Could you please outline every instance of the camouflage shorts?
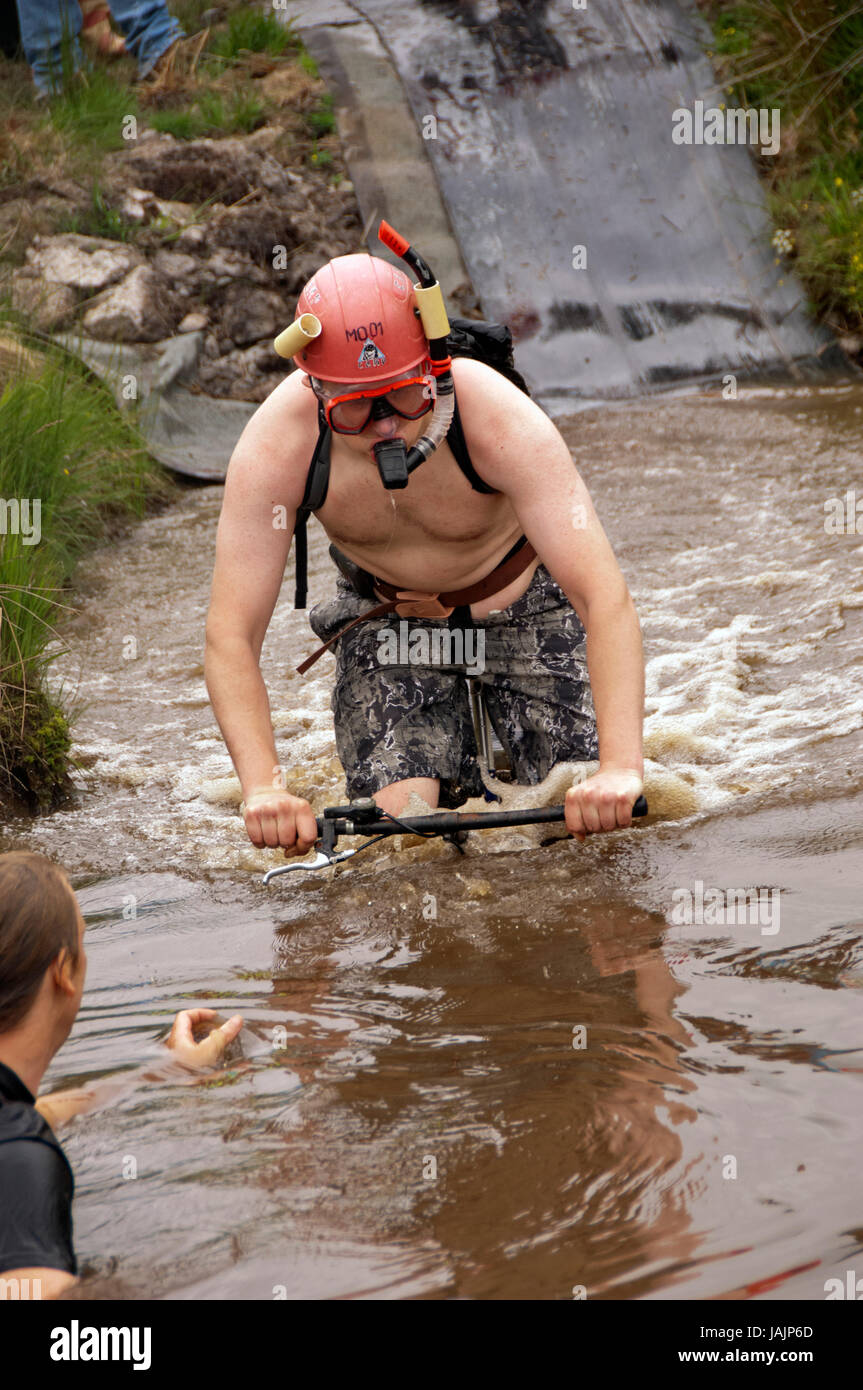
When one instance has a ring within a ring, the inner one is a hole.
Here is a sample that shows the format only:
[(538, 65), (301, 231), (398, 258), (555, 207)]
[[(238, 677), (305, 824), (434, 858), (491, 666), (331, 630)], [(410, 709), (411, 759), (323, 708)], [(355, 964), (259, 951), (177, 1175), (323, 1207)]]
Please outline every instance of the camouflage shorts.
[[(467, 610), (457, 610), (448, 620), (400, 619), (395, 613), (357, 625), (336, 643), (336, 682), (332, 700), (338, 754), (345, 770), (349, 798), (368, 797), (390, 783), (410, 778), (439, 778), (441, 806), (455, 806), (483, 791), (465, 674), (477, 673), (494, 730), (508, 756), (514, 782), (533, 784), (543, 780), (557, 762), (592, 760), (598, 756), (595, 717), (586, 664), (584, 628), (567, 598), (543, 566), (539, 566), (526, 592), (503, 612), (471, 623)], [(371, 605), (339, 574), (335, 598), (316, 606), (310, 613), (311, 627), (323, 641)], [(430, 655), (423, 662), (423, 641)], [(459, 664), (441, 658), (459, 657)]]

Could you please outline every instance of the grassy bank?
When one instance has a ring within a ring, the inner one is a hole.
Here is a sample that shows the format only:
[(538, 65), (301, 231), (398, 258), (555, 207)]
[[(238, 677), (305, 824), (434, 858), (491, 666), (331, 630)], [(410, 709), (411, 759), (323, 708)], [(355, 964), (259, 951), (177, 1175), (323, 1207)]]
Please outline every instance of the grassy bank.
[(846, 346), (859, 353), (863, 347), (863, 6), (850, 0), (761, 0), (732, 4), (719, 0), (702, 0), (701, 6), (714, 30), (713, 58), (725, 100), (739, 107), (778, 108), (781, 114), (780, 152), (774, 157), (757, 156), (776, 230), (773, 243), (777, 259), (792, 266), (820, 318), (846, 339)]
[[(206, 31), (199, 29), (204, 0), (190, 0), (170, 6), (189, 37), (184, 53), (155, 80), (139, 82), (135, 60), (128, 56), (110, 61), (85, 54), (85, 71), (69, 75), (63, 91), (48, 102), (37, 102), (26, 62), (0, 59), (0, 263), (20, 264), (32, 236), (76, 229), (134, 241), (138, 228), (126, 225), (106, 206), (103, 218), (84, 207), (70, 219), (68, 209), (58, 209), (56, 217), (44, 198), (35, 214), (26, 205), (61, 176), (91, 190), (89, 199), (98, 214), (104, 156), (123, 148), (131, 117), (140, 131), (149, 126), (182, 140), (247, 134), (269, 123), (278, 128), (278, 137), (267, 149), (281, 163), (317, 170), (337, 184), (344, 176), (331, 99), (318, 74), (316, 65), (293, 30), (259, 7), (233, 0), (218, 7), (225, 18)], [(15, 216), (3, 218), (6, 206), (15, 207)]]
[[(200, 25), (208, 0), (172, 0), (171, 8), (191, 39), (153, 82), (139, 83), (136, 62), (128, 56), (112, 62), (87, 56), (82, 72), (67, 72), (63, 90), (47, 102), (37, 102), (26, 62), (0, 58), (0, 647), (0, 801), (14, 799), (36, 808), (54, 805), (69, 788), (73, 695), (56, 689), (49, 670), (62, 645), (56, 631), (66, 608), (74, 606), (73, 573), (95, 544), (109, 538), (173, 488), (148, 454), (131, 414), (118, 412), (111, 394), (75, 360), (35, 339), (20, 315), (4, 322), (3, 287), (36, 235), (72, 231), (133, 243), (154, 233), (125, 218), (103, 179), (104, 157), (122, 148), (129, 121), (172, 134), (179, 140), (247, 134), (268, 123), (274, 128), (266, 149), (283, 164), (317, 170), (324, 186), (344, 177), (330, 97), (297, 36), (262, 6), (239, 3), (219, 4), (220, 21), (205, 32)], [(169, 222), (155, 231), (170, 246), (178, 230)]]
[(50, 693), (49, 667), (61, 647), (56, 638), (56, 622), (71, 602), (69, 586), (77, 562), (97, 542), (106, 539), (171, 491), (171, 485), (148, 455), (132, 421), (118, 411), (108, 390), (74, 360), (59, 351), (15, 350), (16, 337), (6, 323), (0, 326), (0, 681), (0, 796), (42, 807), (56, 802), (69, 787), (70, 711), (68, 700)]

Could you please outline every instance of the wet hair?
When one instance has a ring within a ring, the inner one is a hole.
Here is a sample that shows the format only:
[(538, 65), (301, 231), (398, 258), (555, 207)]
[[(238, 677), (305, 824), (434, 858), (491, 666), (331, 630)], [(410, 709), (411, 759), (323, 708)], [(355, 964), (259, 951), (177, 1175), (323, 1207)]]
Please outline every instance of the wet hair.
[(75, 899), (65, 872), (44, 855), (31, 852), (0, 853), (0, 1033), (11, 1030), (24, 1018), (35, 1000), (46, 971), (65, 947), (74, 963), (79, 955), (78, 923)]

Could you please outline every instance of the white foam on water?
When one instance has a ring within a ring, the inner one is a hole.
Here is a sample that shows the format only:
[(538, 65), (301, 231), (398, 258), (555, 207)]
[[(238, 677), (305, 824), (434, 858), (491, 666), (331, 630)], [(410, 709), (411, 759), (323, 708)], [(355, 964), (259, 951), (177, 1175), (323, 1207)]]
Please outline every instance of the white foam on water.
[[(863, 693), (858, 673), (863, 665), (863, 547), (856, 536), (831, 536), (824, 532), (824, 499), (844, 496), (859, 472), (859, 393), (744, 389), (737, 402), (721, 405), (705, 395), (588, 412), (573, 417), (571, 445), (632, 587), (644, 634), (646, 661), (645, 745), (651, 806), (674, 806), (679, 814), (720, 807), (745, 794), (762, 795), (795, 779), (803, 790), (848, 780), (848, 741), (863, 728)], [(149, 518), (125, 540), (90, 557), (84, 577), (92, 597), (82, 597), (51, 679), (73, 693), (82, 711), (73, 731), (82, 766), (78, 804), (33, 826), (33, 839), (48, 844), (60, 825), (72, 844), (78, 831), (92, 859), (109, 845), (120, 859), (191, 856), (203, 867), (237, 866), (254, 873), (273, 864), (274, 854), (253, 850), (237, 815), (241, 790), (208, 702), (202, 667), (203, 632), (221, 490), (185, 494), (168, 512)], [(262, 657), (280, 763), (291, 789), (310, 799), (316, 811), (345, 797), (343, 775), (336, 753), (330, 705), (335, 662), (328, 655), (303, 679), (293, 668), (316, 644), (305, 613), (292, 611), (290, 573), (270, 625)], [(311, 603), (332, 593), (333, 573), (321, 530), (310, 533)], [(124, 660), (123, 643), (130, 634), (137, 642), (137, 660)], [(528, 805), (534, 789), (518, 788), (515, 796)]]

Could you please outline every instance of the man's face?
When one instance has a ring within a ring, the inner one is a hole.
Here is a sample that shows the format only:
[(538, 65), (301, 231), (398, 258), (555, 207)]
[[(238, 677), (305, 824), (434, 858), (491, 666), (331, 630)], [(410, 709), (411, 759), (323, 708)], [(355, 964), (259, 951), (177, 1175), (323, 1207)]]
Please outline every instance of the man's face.
[[(372, 457), (375, 444), (382, 440), (401, 438), (409, 450), (422, 433), (427, 422), (426, 417), (433, 404), (431, 380), (419, 366), (409, 372), (389, 378), (353, 383), (338, 383), (304, 377), (304, 383), (324, 405), (331, 405), (331, 423), (351, 452)], [(352, 424), (378, 403), (377, 408), (359, 433), (343, 433), (337, 426), (342, 415), (347, 416), (346, 423)], [(393, 412), (383, 413), (383, 402), (392, 402), (396, 409), (411, 413), (420, 409), (424, 412), (415, 420)], [(376, 392), (373, 396), (365, 395), (370, 391)]]

